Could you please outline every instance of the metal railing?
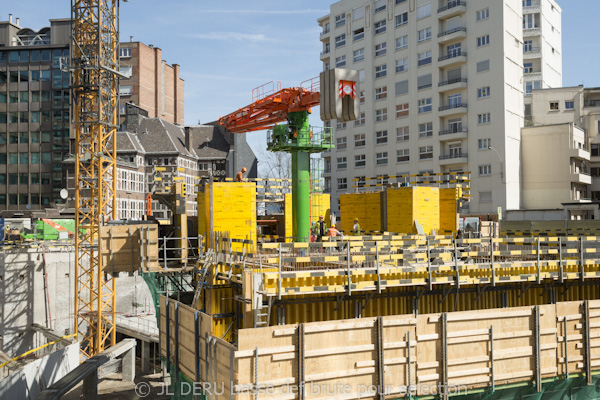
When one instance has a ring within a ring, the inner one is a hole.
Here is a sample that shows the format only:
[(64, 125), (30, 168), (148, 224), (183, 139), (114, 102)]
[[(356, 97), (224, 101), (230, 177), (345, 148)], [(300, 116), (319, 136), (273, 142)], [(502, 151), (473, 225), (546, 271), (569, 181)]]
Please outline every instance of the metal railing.
[(529, 47), (524, 49), (524, 54), (539, 53), (541, 51), (541, 47)]
[(460, 6), (466, 6), (466, 2), (462, 1), (448, 1), (447, 5), (443, 7), (439, 8), (437, 12), (440, 13), (453, 8)]
[(442, 106), (439, 107), (439, 111), (442, 111), (452, 109), (463, 108), (467, 108), (467, 103), (459, 103), (455, 104), (450, 104)]
[(453, 51), (448, 53), (445, 55), (438, 58), (438, 61), (442, 61), (462, 56), (466, 57), (468, 53), (460, 50), (456, 50), (458, 51)]
[(320, 36), (323, 36), (329, 33), (330, 33), (330, 29), (327, 29), (323, 30), (320, 34)]
[(463, 129), (454, 129), (444, 130), (439, 132), (439, 135), (445, 135), (457, 133), (466, 133), (469, 131), (465, 128), (461, 128)]
[(454, 78), (456, 79), (452, 79), (445, 81), (439, 82), (438, 85), (439, 87), (449, 85), (456, 83), (467, 83), (467, 78)]
[[(201, 249), (202, 237), (203, 236), (199, 235), (196, 237), (188, 237), (184, 238), (172, 237), (165, 237), (159, 238), (159, 263), (166, 269), (170, 263), (182, 264), (187, 267), (187, 265), (194, 265), (200, 256), (202, 255), (199, 249)], [(171, 242), (184, 240), (184, 247), (176, 247), (177, 245)], [(183, 256), (184, 253), (187, 256)]]
[(465, 32), (467, 31), (466, 27), (457, 27), (450, 30), (444, 31), (438, 34), (438, 38), (458, 32)]
[(467, 158), (469, 154), (460, 152), (461, 153), (456, 154), (440, 155), (439, 158), (441, 160), (451, 159), (462, 158)]

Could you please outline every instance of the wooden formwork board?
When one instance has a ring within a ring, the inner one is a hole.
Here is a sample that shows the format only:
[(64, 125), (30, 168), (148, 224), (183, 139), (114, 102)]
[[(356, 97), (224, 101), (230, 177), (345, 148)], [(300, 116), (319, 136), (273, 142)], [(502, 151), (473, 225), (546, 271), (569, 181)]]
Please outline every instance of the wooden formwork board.
[[(600, 301), (568, 302), (551, 305), (420, 315), (404, 315), (287, 325), (239, 330), (237, 348), (203, 331), (199, 333), (200, 350), (198, 355), (189, 343), (194, 341), (195, 315), (201, 316), (200, 329), (210, 330), (210, 317), (184, 305), (178, 304), (179, 344), (174, 346), (175, 301), (169, 303), (169, 341), (166, 335), (166, 301), (161, 298), (161, 354), (166, 355), (166, 343), (170, 343), (169, 358), (174, 364), (174, 351), (178, 348), (180, 370), (191, 378), (195, 377), (196, 356), (201, 366), (199, 375), (202, 382), (217, 382), (232, 390), (230, 397), (216, 397), (244, 400), (255, 399), (255, 388), (261, 388), (260, 399), (378, 398), (377, 391), (381, 387), (389, 397), (404, 397), (410, 388), (413, 396), (442, 395), (445, 390), (451, 392), (479, 389), (489, 390), (503, 385), (528, 382), (541, 385), (542, 379), (589, 373), (600, 368)], [(304, 390), (301, 398), (297, 391), (300, 387)]]
[(105, 271), (117, 273), (122, 272), (133, 272), (141, 270), (145, 272), (154, 272), (159, 270), (160, 266), (158, 260), (158, 226), (149, 224), (140, 224), (138, 225), (105, 225), (100, 228), (100, 239), (103, 243), (102, 248), (102, 263)]

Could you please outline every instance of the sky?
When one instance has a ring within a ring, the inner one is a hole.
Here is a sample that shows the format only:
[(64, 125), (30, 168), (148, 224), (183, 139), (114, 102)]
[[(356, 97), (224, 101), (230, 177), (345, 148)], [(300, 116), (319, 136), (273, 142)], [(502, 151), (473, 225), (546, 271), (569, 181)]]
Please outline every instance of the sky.
[[(318, 56), (322, 50), (317, 19), (329, 13), (330, 0), (259, 0), (251, 2), (246, 0), (131, 0), (121, 4), (121, 41), (128, 41), (131, 35), (133, 40), (160, 47), (167, 63), (181, 65), (181, 76), (185, 81), (185, 123), (189, 125), (212, 122), (252, 102), (252, 89), (272, 81), (280, 81), (283, 87), (298, 86), (301, 82), (318, 76), (323, 66)], [(563, 67), (563, 87), (583, 84), (587, 87), (600, 87), (600, 42), (596, 28), (597, 18), (600, 13), (600, 0), (557, 0), (562, 9)], [(38, 30), (48, 25), (49, 19), (70, 17), (70, 0), (0, 0), (0, 9), (19, 18), (21, 26)], [(266, 145), (265, 132), (248, 133), (248, 141), (257, 154), (265, 151)], [(318, 108), (314, 108), (310, 124), (321, 125)], [(9, 15), (3, 15), (0, 20), (6, 20)]]

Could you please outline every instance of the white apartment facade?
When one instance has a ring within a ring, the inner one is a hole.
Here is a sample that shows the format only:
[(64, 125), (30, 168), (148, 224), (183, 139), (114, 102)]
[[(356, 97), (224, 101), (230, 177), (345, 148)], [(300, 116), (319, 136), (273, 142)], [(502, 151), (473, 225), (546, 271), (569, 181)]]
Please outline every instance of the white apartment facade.
[(339, 212), (339, 195), (353, 190), (354, 178), (433, 172), (472, 172), (471, 201), (465, 213), (495, 213), (500, 206), (503, 210), (520, 208), (520, 130), (523, 125), (525, 83), (523, 73), (523, 25), (523, 0), (482, 0), (472, 1), (422, 0), (344, 0), (331, 5), (330, 14), (319, 19), (323, 49), (321, 56), (324, 69), (338, 67), (359, 70), (360, 117), (355, 123), (338, 124), (336, 131), (336, 148), (324, 154), (325, 162), (325, 185), (332, 193), (332, 210)]

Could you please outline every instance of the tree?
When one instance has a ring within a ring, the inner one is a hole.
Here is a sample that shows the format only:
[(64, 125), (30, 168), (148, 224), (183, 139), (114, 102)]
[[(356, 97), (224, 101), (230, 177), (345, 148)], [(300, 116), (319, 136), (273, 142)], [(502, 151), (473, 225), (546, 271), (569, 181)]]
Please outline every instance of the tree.
[(291, 179), (291, 155), (284, 152), (271, 152), (266, 150), (262, 150), (257, 153), (258, 163), (258, 174), (259, 178), (276, 179)]

